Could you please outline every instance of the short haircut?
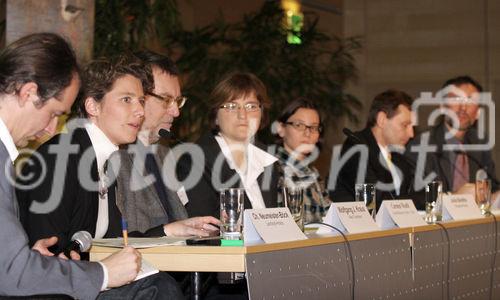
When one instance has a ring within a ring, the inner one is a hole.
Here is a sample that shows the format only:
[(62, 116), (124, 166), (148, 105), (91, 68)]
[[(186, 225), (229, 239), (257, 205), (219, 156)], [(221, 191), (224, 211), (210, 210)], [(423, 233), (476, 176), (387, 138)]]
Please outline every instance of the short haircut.
[(85, 100), (91, 96), (95, 101), (100, 102), (108, 92), (112, 89), (113, 85), (117, 80), (126, 75), (130, 75), (140, 80), (143, 87), (144, 93), (151, 92), (153, 85), (153, 78), (151, 73), (139, 59), (130, 54), (122, 54), (109, 59), (103, 58), (92, 61), (86, 67), (82, 73), (82, 87), (75, 103), (76, 114), (80, 117), (89, 117), (85, 107)]
[(23, 84), (30, 82), (36, 83), (38, 87), (37, 91), (42, 103), (54, 97), (57, 97), (65, 88), (69, 86), (74, 75), (78, 75), (79, 70), (75, 54), (70, 44), (59, 35), (51, 33), (36, 33), (24, 37), (12, 43), (3, 50), (0, 55), (0, 93), (7, 94), (17, 93)]
[(227, 75), (215, 86), (209, 98), (209, 112), (208, 119), (213, 129), (217, 129), (215, 122), (218, 111), (223, 104), (234, 100), (241, 97), (246, 97), (253, 94), (261, 104), (262, 114), (260, 125), (261, 128), (267, 125), (268, 119), (267, 111), (270, 106), (270, 101), (267, 94), (267, 89), (260, 79), (252, 73), (242, 72), (235, 72)]
[(450, 85), (453, 85), (457, 87), (464, 84), (470, 84), (474, 86), (478, 91), (478, 92), (482, 92), (483, 90), (482, 86), (475, 80), (471, 77), (467, 75), (462, 75), (464, 76), (459, 76), (452, 78), (448, 80), (443, 84), (442, 88), (445, 88)]
[(406, 107), (410, 110), (412, 105), (413, 101), (412, 97), (405, 92), (393, 89), (389, 89), (377, 95), (374, 99), (369, 111), (368, 116), (367, 123), (367, 127), (371, 128), (376, 125), (377, 114), (384, 111), (389, 119), (396, 115), (399, 106), (402, 105)]
[(137, 57), (145, 64), (151, 67), (156, 67), (168, 74), (174, 76), (179, 76), (179, 71), (176, 65), (168, 56), (157, 53), (150, 50), (142, 50), (133, 54)]
[(294, 100), (287, 105), (282, 111), (277, 120), (282, 123), (286, 123), (290, 117), (296, 113), (300, 108), (309, 109), (311, 109), (317, 112), (320, 120), (320, 124), (322, 123), (322, 119), (318, 106), (312, 101), (308, 99), (303, 97), (299, 97)]

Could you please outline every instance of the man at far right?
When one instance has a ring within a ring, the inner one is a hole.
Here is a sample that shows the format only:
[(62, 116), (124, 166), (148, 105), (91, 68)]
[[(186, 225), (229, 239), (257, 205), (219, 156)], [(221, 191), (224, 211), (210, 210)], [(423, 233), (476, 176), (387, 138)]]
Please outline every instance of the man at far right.
[[(492, 192), (498, 191), (499, 185), (491, 152), (487, 145), (488, 137), (478, 129), (478, 119), (480, 115), (480, 101), (483, 90), (480, 84), (469, 76), (459, 76), (446, 81), (437, 96), (442, 99), (443, 116), (439, 120), (435, 126), (428, 131), (423, 132), (410, 141), (407, 148), (409, 156), (417, 163), (417, 158), (422, 160), (425, 156), (418, 156), (415, 150), (415, 146), (429, 145), (435, 147), (433, 151), (429, 151), (425, 157), (424, 171), (426, 176), (433, 172), (437, 175), (434, 179), (442, 181), (444, 191), (460, 194), (466, 193), (474, 194), (474, 183), (477, 177), (488, 177), (492, 183)], [(482, 145), (482, 147), (474, 146), (482, 149), (469, 149), (473, 145)], [(493, 196), (492, 200), (496, 199), (498, 193)], [(494, 132), (488, 133), (494, 135)]]

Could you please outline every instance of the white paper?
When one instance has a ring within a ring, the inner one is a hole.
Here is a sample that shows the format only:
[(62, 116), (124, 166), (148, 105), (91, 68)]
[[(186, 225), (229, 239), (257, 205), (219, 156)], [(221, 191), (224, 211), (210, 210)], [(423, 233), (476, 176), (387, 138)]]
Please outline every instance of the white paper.
[[(332, 203), (325, 218), (324, 216), (323, 222), (331, 225), (346, 233), (357, 233), (375, 231), (379, 230), (379, 228), (368, 212), (368, 210), (363, 202), (340, 202), (336, 203)], [(318, 231), (319, 234), (330, 232), (336, 233), (336, 231), (323, 225)]]
[[(164, 246), (183, 245), (187, 244), (184, 241), (192, 237), (159, 237), (155, 238), (128, 238), (128, 245), (133, 247), (137, 249)], [(124, 247), (123, 238), (94, 239), (92, 243), (93, 246), (111, 247), (116, 248), (120, 248)]]
[(416, 209), (412, 200), (410, 199), (403, 200), (384, 200), (378, 212), (376, 217), (376, 221), (379, 227), (383, 229), (388, 229), (398, 227), (411, 227), (427, 225)]
[(273, 243), (290, 241), (307, 239), (307, 238), (294, 221), (288, 208), (267, 208), (265, 209), (257, 209), (245, 210), (244, 217), (244, 238), (245, 244), (253, 242), (256, 240), (255, 234), (256, 232), (265, 243)]
[(146, 261), (147, 260), (142, 259), (141, 262), (141, 268), (137, 276), (134, 280), (135, 281), (146, 277), (157, 273), (160, 271), (151, 264)]
[(443, 195), (443, 210), (442, 215), (444, 221), (451, 220), (461, 220), (474, 219), (483, 217), (479, 208), (475, 202), (473, 195), (467, 194), (456, 194), (454, 195)]

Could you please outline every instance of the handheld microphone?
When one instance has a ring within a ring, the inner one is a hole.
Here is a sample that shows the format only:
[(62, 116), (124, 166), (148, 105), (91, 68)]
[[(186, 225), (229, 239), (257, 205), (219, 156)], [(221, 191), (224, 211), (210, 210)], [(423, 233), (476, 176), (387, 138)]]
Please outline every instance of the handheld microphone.
[(80, 254), (82, 252), (87, 252), (90, 248), (92, 245), (92, 237), (90, 233), (86, 231), (79, 231), (72, 235), (70, 244), (63, 251), (65, 256), (69, 259), (71, 259), (70, 253), (71, 251), (75, 251)]

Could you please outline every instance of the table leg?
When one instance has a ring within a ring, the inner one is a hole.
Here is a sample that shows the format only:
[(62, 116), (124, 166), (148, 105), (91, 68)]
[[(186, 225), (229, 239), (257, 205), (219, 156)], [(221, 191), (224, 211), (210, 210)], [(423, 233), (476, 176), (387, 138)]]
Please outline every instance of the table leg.
[(199, 272), (195, 272), (191, 273), (191, 292), (190, 299), (193, 300), (201, 300), (202, 298), (202, 284), (201, 273)]

